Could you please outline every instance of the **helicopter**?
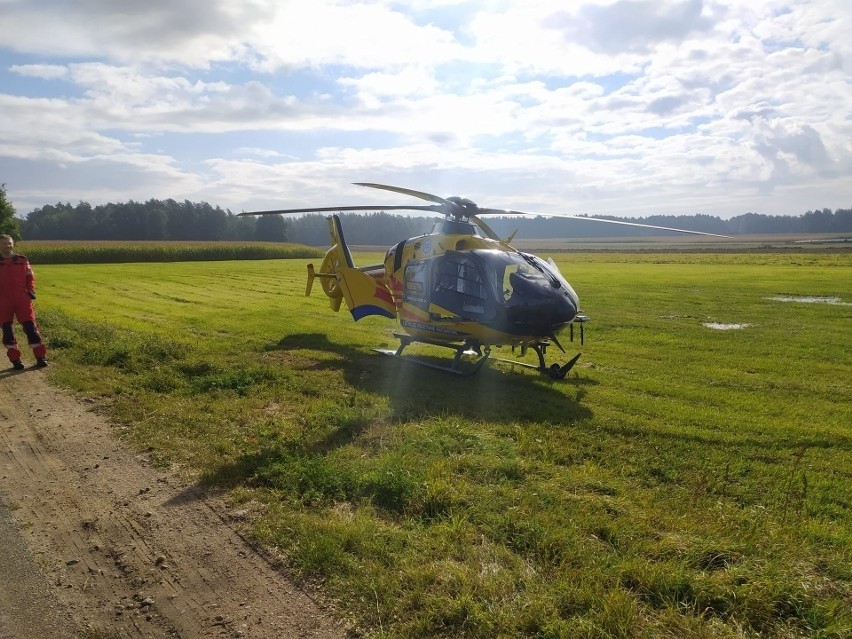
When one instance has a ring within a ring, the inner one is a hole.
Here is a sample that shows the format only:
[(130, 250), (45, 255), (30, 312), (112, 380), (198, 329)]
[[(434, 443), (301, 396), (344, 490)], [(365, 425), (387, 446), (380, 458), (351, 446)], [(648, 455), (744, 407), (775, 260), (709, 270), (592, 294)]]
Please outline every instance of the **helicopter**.
[[(531, 349), (537, 356), (537, 365), (515, 359), (491, 358), (534, 369), (553, 379), (563, 379), (580, 358), (580, 352), (563, 364), (546, 362), (547, 349), (552, 345), (566, 353), (557, 336), (567, 329), (572, 343), (577, 325), (581, 346), (584, 341), (584, 327), (589, 318), (581, 311), (578, 295), (551, 258), (543, 259), (510, 246), (513, 236), (503, 240), (481, 219), (485, 216), (535, 215), (521, 211), (482, 208), (468, 198), (454, 196), (445, 198), (421, 191), (378, 183), (358, 182), (354, 185), (404, 194), (432, 204), (331, 206), (244, 212), (238, 215), (271, 215), (327, 212), (331, 245), (318, 270), (309, 263), (306, 296), (310, 295), (317, 278), (335, 313), (344, 301), (355, 322), (372, 314), (398, 321), (403, 332), (393, 333), (400, 345), (396, 349), (373, 349), (380, 353), (458, 375), (473, 375), (490, 359), (492, 348), (509, 346), (523, 357)], [(339, 211), (391, 211), (395, 210), (424, 211), (440, 215), (430, 233), (406, 239), (389, 248), (382, 263), (357, 267), (345, 239)], [(413, 343), (444, 347), (455, 352), (449, 365), (402, 354)], [(562, 214), (547, 214), (552, 216), (726, 238), (717, 234), (599, 218)]]

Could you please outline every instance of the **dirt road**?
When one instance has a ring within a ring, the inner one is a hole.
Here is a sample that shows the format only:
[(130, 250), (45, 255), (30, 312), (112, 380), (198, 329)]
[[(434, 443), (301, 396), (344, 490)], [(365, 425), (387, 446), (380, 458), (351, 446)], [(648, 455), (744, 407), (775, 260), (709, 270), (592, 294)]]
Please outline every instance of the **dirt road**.
[(176, 638), (237, 637), (256, 639), (310, 638), (325, 639), (345, 637), (344, 626), (307, 591), (298, 587), (236, 533), (240, 512), (232, 513), (220, 499), (156, 469), (117, 440), (110, 425), (76, 399), (48, 385), (43, 370), (28, 369), (20, 372), (0, 372), (0, 639)]

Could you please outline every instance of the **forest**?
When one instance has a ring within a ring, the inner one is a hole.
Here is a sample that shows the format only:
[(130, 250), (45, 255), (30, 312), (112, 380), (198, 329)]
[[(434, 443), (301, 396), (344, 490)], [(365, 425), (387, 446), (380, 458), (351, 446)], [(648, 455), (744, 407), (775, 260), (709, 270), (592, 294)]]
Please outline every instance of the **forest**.
[[(170, 240), (294, 242), (322, 247), (329, 241), (326, 214), (309, 214), (298, 217), (271, 216), (244, 217), (205, 202), (150, 199), (145, 202), (112, 203), (101, 205), (59, 203), (35, 209), (23, 218), (15, 218), (19, 238), (30, 240)], [(852, 233), (852, 208), (832, 210), (825, 208), (806, 211), (800, 215), (771, 215), (747, 213), (726, 219), (708, 215), (656, 215), (629, 219), (634, 222), (728, 235), (808, 233)], [(488, 224), (500, 237), (506, 237), (517, 231), (517, 237), (532, 239), (667, 235), (665, 231), (637, 228), (613, 224), (592, 224), (583, 220), (559, 218), (498, 216), (488, 218)], [(404, 238), (428, 232), (434, 223), (436, 217), (417, 217), (376, 212), (369, 214), (345, 214), (343, 222), (348, 243), (359, 245), (390, 245)], [(612, 216), (594, 216), (616, 220), (625, 219)]]

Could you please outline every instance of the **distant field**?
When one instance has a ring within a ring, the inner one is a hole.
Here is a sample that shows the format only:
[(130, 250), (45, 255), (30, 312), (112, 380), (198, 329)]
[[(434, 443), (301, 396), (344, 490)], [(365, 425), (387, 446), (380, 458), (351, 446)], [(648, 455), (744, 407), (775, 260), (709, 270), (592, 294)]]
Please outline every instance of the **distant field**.
[[(148, 242), (43, 240), (19, 242), (18, 249), (37, 263), (102, 263), (247, 259), (282, 259), (316, 257), (324, 254), (325, 248), (286, 243), (258, 242), (174, 242), (152, 241)], [(721, 253), (778, 251), (785, 252), (852, 252), (852, 237), (842, 234), (799, 234), (795, 235), (747, 235), (728, 240), (694, 236), (585, 238), (565, 239), (517, 239), (512, 242), (515, 247), (525, 251), (558, 253), (571, 252), (689, 252), (717, 252)], [(389, 247), (381, 246), (352, 246), (355, 251), (376, 253), (380, 258)]]
[(606, 250), (610, 251), (629, 250), (682, 250), (708, 252), (725, 252), (749, 250), (767, 250), (800, 251), (852, 250), (852, 234), (793, 234), (740, 235), (730, 239), (683, 235), (664, 237), (581, 238), (569, 239), (521, 239), (513, 241), (513, 245), (526, 250), (570, 251), (575, 250)]
[[(741, 235), (731, 239), (684, 235), (670, 236), (638, 237), (564, 238), (514, 238), (511, 245), (524, 251), (577, 252), (672, 252), (676, 251), (691, 252), (718, 252), (722, 253), (754, 251), (811, 252), (852, 251), (852, 234), (787, 234)], [(383, 252), (386, 247), (374, 246), (359, 246), (358, 250)]]
[[(74, 265), (37, 264), (39, 315), (54, 363), (48, 370), (52, 380), (89, 397), (114, 419), (124, 438), (198, 482), (223, 488), (249, 514), (246, 535), (285, 554), (292, 569), (319, 580), (368, 637), (473, 638), (852, 637), (852, 330), (852, 252), (561, 253), (551, 250), (590, 318), (581, 360), (566, 380), (557, 383), (520, 367), (498, 363), (465, 380), (397, 361), (370, 350), (394, 345), (394, 323), (371, 317), (355, 324), (345, 311), (335, 315), (322, 295), (304, 298), (306, 260)], [(375, 262), (378, 252), (354, 256), (361, 263)], [(581, 349), (565, 339), (568, 356)]]
[(294, 244), (266, 242), (213, 242), (203, 241), (193, 242), (135, 241), (21, 241), (17, 247), (18, 251), (26, 255), (33, 263), (56, 264), (159, 262), (259, 259), (285, 259), (314, 257), (323, 255), (323, 249)]

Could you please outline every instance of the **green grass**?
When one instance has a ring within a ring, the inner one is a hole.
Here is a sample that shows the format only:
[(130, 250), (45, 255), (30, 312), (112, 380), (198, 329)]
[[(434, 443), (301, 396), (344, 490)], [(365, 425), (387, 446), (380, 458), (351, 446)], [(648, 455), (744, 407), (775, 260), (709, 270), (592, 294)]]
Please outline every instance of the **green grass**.
[[(779, 295), (836, 295), (852, 303), (852, 256), (841, 254), (591, 254), (555, 256), (590, 317), (583, 357), (568, 379), (558, 383), (526, 370), (497, 364), (466, 380), (392, 360), (369, 349), (394, 344), (395, 324), (371, 317), (354, 324), (347, 313), (333, 314), (323, 296), (304, 297), (305, 260), (37, 267), (39, 317), (52, 352), (51, 378), (95, 399), (131, 441), (206, 486), (229, 489), (232, 500), (253, 513), (249, 535), (284, 552), (292, 568), (321, 582), (367, 637), (848, 637), (852, 631), (852, 456), (852, 339), (850, 306), (783, 303), (767, 299)], [(751, 324), (742, 331), (713, 331), (704, 322)]]

